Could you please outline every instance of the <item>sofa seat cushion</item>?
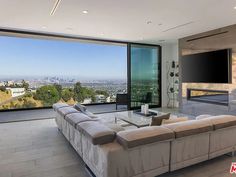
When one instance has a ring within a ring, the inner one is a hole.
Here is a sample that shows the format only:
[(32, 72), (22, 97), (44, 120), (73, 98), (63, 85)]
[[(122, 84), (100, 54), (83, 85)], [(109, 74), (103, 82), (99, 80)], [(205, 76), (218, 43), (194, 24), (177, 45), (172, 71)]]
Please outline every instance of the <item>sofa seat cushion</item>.
[(162, 125), (171, 130), (175, 133), (175, 137), (178, 138), (184, 137), (206, 132), (213, 130), (213, 127), (210, 121), (204, 120), (191, 120), (187, 121), (180, 122), (164, 125)]
[(213, 124), (214, 130), (220, 129), (232, 126), (236, 126), (236, 116), (230, 115), (221, 115), (217, 116), (214, 116), (206, 118), (206, 120), (212, 121), (210, 122)]
[(76, 128), (83, 133), (83, 134), (91, 139), (92, 144), (96, 145), (100, 145), (110, 143), (114, 141), (116, 136), (116, 135), (115, 131), (112, 130), (108, 127), (102, 124), (97, 121), (87, 121), (85, 122), (84, 122), (77, 124)]
[(98, 118), (98, 116), (87, 110), (86, 109), (83, 113), (90, 117), (91, 118)]
[(59, 114), (64, 117), (68, 114), (75, 113), (79, 112), (75, 109), (71, 107), (61, 107), (63, 108), (59, 108), (58, 111)]
[(65, 107), (69, 107), (69, 105), (65, 103), (54, 103), (56, 104), (52, 104), (54, 105), (52, 106), (54, 110), (55, 111), (56, 111), (60, 108)]
[(134, 147), (152, 143), (162, 141), (169, 140), (174, 138), (174, 133), (170, 129), (160, 126), (151, 126), (149, 127), (145, 127), (137, 129), (128, 130), (119, 132), (117, 134), (117, 141), (125, 148), (132, 148)]
[(103, 124), (111, 129), (117, 133), (118, 132), (123, 131), (126, 129), (124, 128), (120, 125), (115, 123), (103, 123)]
[(92, 119), (86, 115), (80, 112), (76, 112), (76, 113), (67, 114), (65, 117), (65, 121), (66, 119), (70, 124), (76, 128), (76, 125), (79, 123), (87, 121), (91, 121), (94, 119)]

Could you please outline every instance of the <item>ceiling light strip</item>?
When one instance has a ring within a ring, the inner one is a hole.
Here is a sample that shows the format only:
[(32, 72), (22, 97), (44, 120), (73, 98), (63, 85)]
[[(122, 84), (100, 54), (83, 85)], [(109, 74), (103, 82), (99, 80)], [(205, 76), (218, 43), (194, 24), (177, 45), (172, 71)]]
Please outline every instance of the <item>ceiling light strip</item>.
[(188, 25), (194, 23), (192, 20), (191, 22), (185, 23), (171, 28), (167, 29), (161, 32), (165, 32), (175, 29)]
[(53, 16), (55, 13), (57, 9), (58, 8), (61, 1), (62, 0), (56, 0), (56, 1), (51, 11), (50, 15)]

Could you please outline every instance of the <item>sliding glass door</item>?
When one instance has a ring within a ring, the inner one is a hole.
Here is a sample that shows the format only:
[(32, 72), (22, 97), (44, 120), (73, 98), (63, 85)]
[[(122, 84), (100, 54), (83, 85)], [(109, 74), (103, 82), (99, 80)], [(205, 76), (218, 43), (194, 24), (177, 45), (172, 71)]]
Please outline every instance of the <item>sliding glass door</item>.
[(143, 104), (148, 104), (152, 107), (160, 107), (161, 105), (161, 51), (160, 46), (149, 45), (139, 44), (129, 44), (128, 49), (128, 67), (129, 71), (128, 75), (129, 85), (128, 90), (129, 88), (129, 109), (134, 109), (139, 108)]

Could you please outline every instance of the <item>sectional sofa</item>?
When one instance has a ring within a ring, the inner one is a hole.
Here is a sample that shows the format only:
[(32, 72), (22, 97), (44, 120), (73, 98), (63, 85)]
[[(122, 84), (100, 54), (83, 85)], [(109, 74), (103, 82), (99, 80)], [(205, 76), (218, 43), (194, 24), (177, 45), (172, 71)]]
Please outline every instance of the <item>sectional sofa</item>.
[(236, 134), (236, 117), (229, 115), (212, 116), (201, 120), (192, 120), (157, 126), (151, 126), (137, 129), (125, 130), (117, 125), (113, 126), (107, 124), (102, 120), (98, 118), (92, 118), (78, 110), (65, 104), (59, 104), (53, 105), (56, 115), (56, 122), (59, 129), (81, 157), (89, 169), (98, 177), (152, 177), (179, 169), (228, 153), (234, 152), (236, 148), (236, 140), (234, 137)]

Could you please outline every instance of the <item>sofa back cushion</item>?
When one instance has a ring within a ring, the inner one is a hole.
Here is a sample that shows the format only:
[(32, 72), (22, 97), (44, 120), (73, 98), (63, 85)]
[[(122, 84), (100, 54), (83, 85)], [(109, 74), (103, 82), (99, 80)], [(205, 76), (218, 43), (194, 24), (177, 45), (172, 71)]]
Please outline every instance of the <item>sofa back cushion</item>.
[(84, 122), (77, 124), (76, 128), (80, 131), (86, 136), (90, 139), (91, 139), (91, 142), (95, 145), (100, 145), (113, 142), (115, 139), (116, 135), (115, 131), (112, 130), (106, 126), (96, 121), (88, 121)]
[(203, 115), (196, 116), (196, 120), (199, 120), (204, 119), (210, 117), (212, 117), (212, 115), (206, 114), (201, 114)]
[(212, 121), (210, 122), (213, 124), (214, 130), (220, 129), (232, 126), (236, 126), (236, 116), (230, 115), (221, 115), (217, 116), (214, 116), (206, 118), (206, 120)]
[[(115, 123), (111, 123), (107, 122), (109, 123), (103, 122), (102, 124), (108, 127), (112, 130), (116, 132), (117, 133), (118, 132), (126, 130), (125, 129), (125, 128), (118, 124)], [(94, 120), (93, 118), (92, 120)]]
[(175, 137), (177, 138), (186, 137), (184, 136), (189, 136), (201, 133), (208, 132), (212, 130), (213, 130), (213, 126), (210, 121), (204, 120), (190, 120), (188, 121), (180, 122), (164, 125), (162, 125), (171, 130), (175, 133)]
[(149, 127), (145, 127), (137, 129), (128, 130), (119, 132), (117, 134), (117, 139), (118, 143), (122, 145), (125, 148), (132, 148), (138, 146), (152, 143), (157, 142), (173, 139), (174, 137), (174, 133), (170, 129), (160, 126), (151, 126)]
[(188, 121), (188, 117), (172, 117), (174, 118), (167, 119), (163, 119), (162, 121), (162, 125), (167, 124), (175, 123), (179, 122)]
[(56, 111), (60, 108), (65, 107), (69, 107), (69, 105), (65, 103), (54, 103), (56, 104), (52, 104), (54, 105), (52, 106), (54, 110), (55, 111)]
[(86, 115), (80, 112), (76, 112), (76, 113), (67, 114), (65, 117), (65, 121), (66, 119), (72, 126), (76, 127), (77, 124), (83, 122), (87, 121), (91, 121), (94, 119), (92, 119)]
[(57, 112), (62, 116), (64, 117), (68, 114), (75, 113), (79, 112), (77, 110), (71, 107), (61, 107), (63, 108), (59, 108)]

